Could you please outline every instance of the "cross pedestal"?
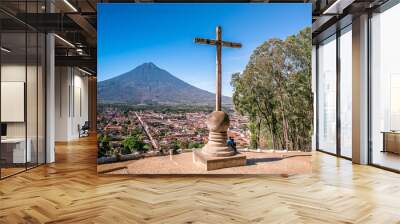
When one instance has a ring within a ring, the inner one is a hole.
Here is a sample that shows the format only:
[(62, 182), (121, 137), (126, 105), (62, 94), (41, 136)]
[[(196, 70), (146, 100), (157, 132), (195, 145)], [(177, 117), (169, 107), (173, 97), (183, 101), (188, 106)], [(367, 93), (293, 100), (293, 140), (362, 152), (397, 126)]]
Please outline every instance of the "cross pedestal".
[(246, 156), (237, 153), (234, 149), (227, 145), (227, 132), (230, 123), (228, 114), (222, 111), (221, 110), (221, 101), (222, 97), (221, 90), (221, 82), (222, 66), (221, 62), (222, 46), (236, 48), (240, 48), (242, 44), (237, 43), (222, 41), (222, 31), (220, 25), (216, 29), (216, 40), (205, 39), (201, 38), (195, 38), (195, 42), (204, 44), (215, 45), (217, 50), (216, 55), (216, 111), (212, 112), (207, 118), (207, 126), (209, 130), (209, 136), (208, 143), (203, 147), (201, 151), (194, 151), (194, 161), (199, 163), (205, 166), (206, 170), (213, 170), (223, 168), (246, 165)]
[(212, 170), (218, 169), (238, 166), (242, 166), (246, 165), (246, 156), (239, 153), (236, 153), (234, 149), (227, 145), (227, 131), (230, 122), (229, 117), (225, 112), (221, 111), (214, 111), (208, 116), (207, 121), (207, 126), (209, 130), (209, 136), (208, 143), (203, 147), (201, 151), (194, 151), (194, 161), (204, 166), (207, 171)]

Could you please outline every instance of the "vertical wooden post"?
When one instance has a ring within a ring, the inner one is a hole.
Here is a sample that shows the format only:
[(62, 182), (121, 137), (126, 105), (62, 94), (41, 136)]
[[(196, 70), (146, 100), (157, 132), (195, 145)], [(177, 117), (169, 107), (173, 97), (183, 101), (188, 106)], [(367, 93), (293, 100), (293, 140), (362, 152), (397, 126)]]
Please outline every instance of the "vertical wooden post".
[(220, 26), (217, 26), (216, 29), (216, 42), (217, 40), (216, 47), (216, 51), (217, 49), (216, 56), (216, 109), (214, 110), (219, 111), (221, 111), (221, 100), (222, 96), (221, 89), (222, 88), (221, 84), (222, 68), (221, 62), (222, 44), (222, 31)]
[(222, 29), (219, 25), (216, 28), (216, 40), (201, 38), (196, 38), (195, 37), (194, 42), (198, 44), (202, 44), (215, 45), (216, 47), (216, 106), (215, 111), (221, 111), (222, 99), (222, 83), (221, 79), (222, 73), (222, 47), (241, 48), (241, 43), (230, 42), (226, 41), (222, 41)]

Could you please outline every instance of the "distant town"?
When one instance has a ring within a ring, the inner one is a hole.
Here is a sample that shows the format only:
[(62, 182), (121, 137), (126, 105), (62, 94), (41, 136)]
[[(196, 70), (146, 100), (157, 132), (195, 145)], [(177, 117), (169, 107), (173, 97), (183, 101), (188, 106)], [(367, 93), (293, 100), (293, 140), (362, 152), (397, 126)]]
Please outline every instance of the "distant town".
[[(98, 131), (99, 157), (98, 163), (110, 162), (114, 162), (116, 158), (124, 158), (124, 160), (135, 159), (146, 156), (163, 155), (171, 153), (175, 154), (187, 150), (202, 148), (208, 139), (208, 130), (206, 126), (206, 118), (212, 109), (207, 107), (141, 107), (130, 107), (122, 105), (100, 105), (98, 109), (97, 127)], [(248, 119), (231, 110), (230, 111), (230, 127), (228, 131), (228, 135), (234, 138), (238, 147), (248, 147), (250, 140), (250, 133), (248, 129)], [(115, 158), (111, 160), (106, 158)]]

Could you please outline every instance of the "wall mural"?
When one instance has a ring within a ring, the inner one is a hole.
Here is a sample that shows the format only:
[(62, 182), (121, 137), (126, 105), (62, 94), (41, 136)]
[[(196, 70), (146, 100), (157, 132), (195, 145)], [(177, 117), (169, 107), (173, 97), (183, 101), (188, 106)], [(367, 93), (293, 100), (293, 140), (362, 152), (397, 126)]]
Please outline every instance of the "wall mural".
[(104, 174), (293, 174), (311, 172), (311, 149), (313, 118), (311, 79), (311, 4), (220, 4), (98, 4), (98, 103), (97, 108), (98, 172)]

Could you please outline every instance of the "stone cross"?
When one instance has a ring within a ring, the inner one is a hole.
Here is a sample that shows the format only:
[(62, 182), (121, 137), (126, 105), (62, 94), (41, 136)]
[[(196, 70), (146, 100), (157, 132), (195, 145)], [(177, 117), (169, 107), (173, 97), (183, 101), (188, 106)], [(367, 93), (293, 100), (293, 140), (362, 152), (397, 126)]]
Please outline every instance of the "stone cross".
[(237, 43), (224, 41), (222, 39), (222, 30), (220, 26), (216, 26), (216, 40), (200, 38), (195, 38), (195, 43), (199, 44), (203, 44), (214, 45), (216, 46), (216, 107), (215, 111), (221, 111), (221, 100), (222, 96), (221, 91), (221, 76), (222, 68), (221, 59), (222, 47), (241, 48), (241, 43)]

